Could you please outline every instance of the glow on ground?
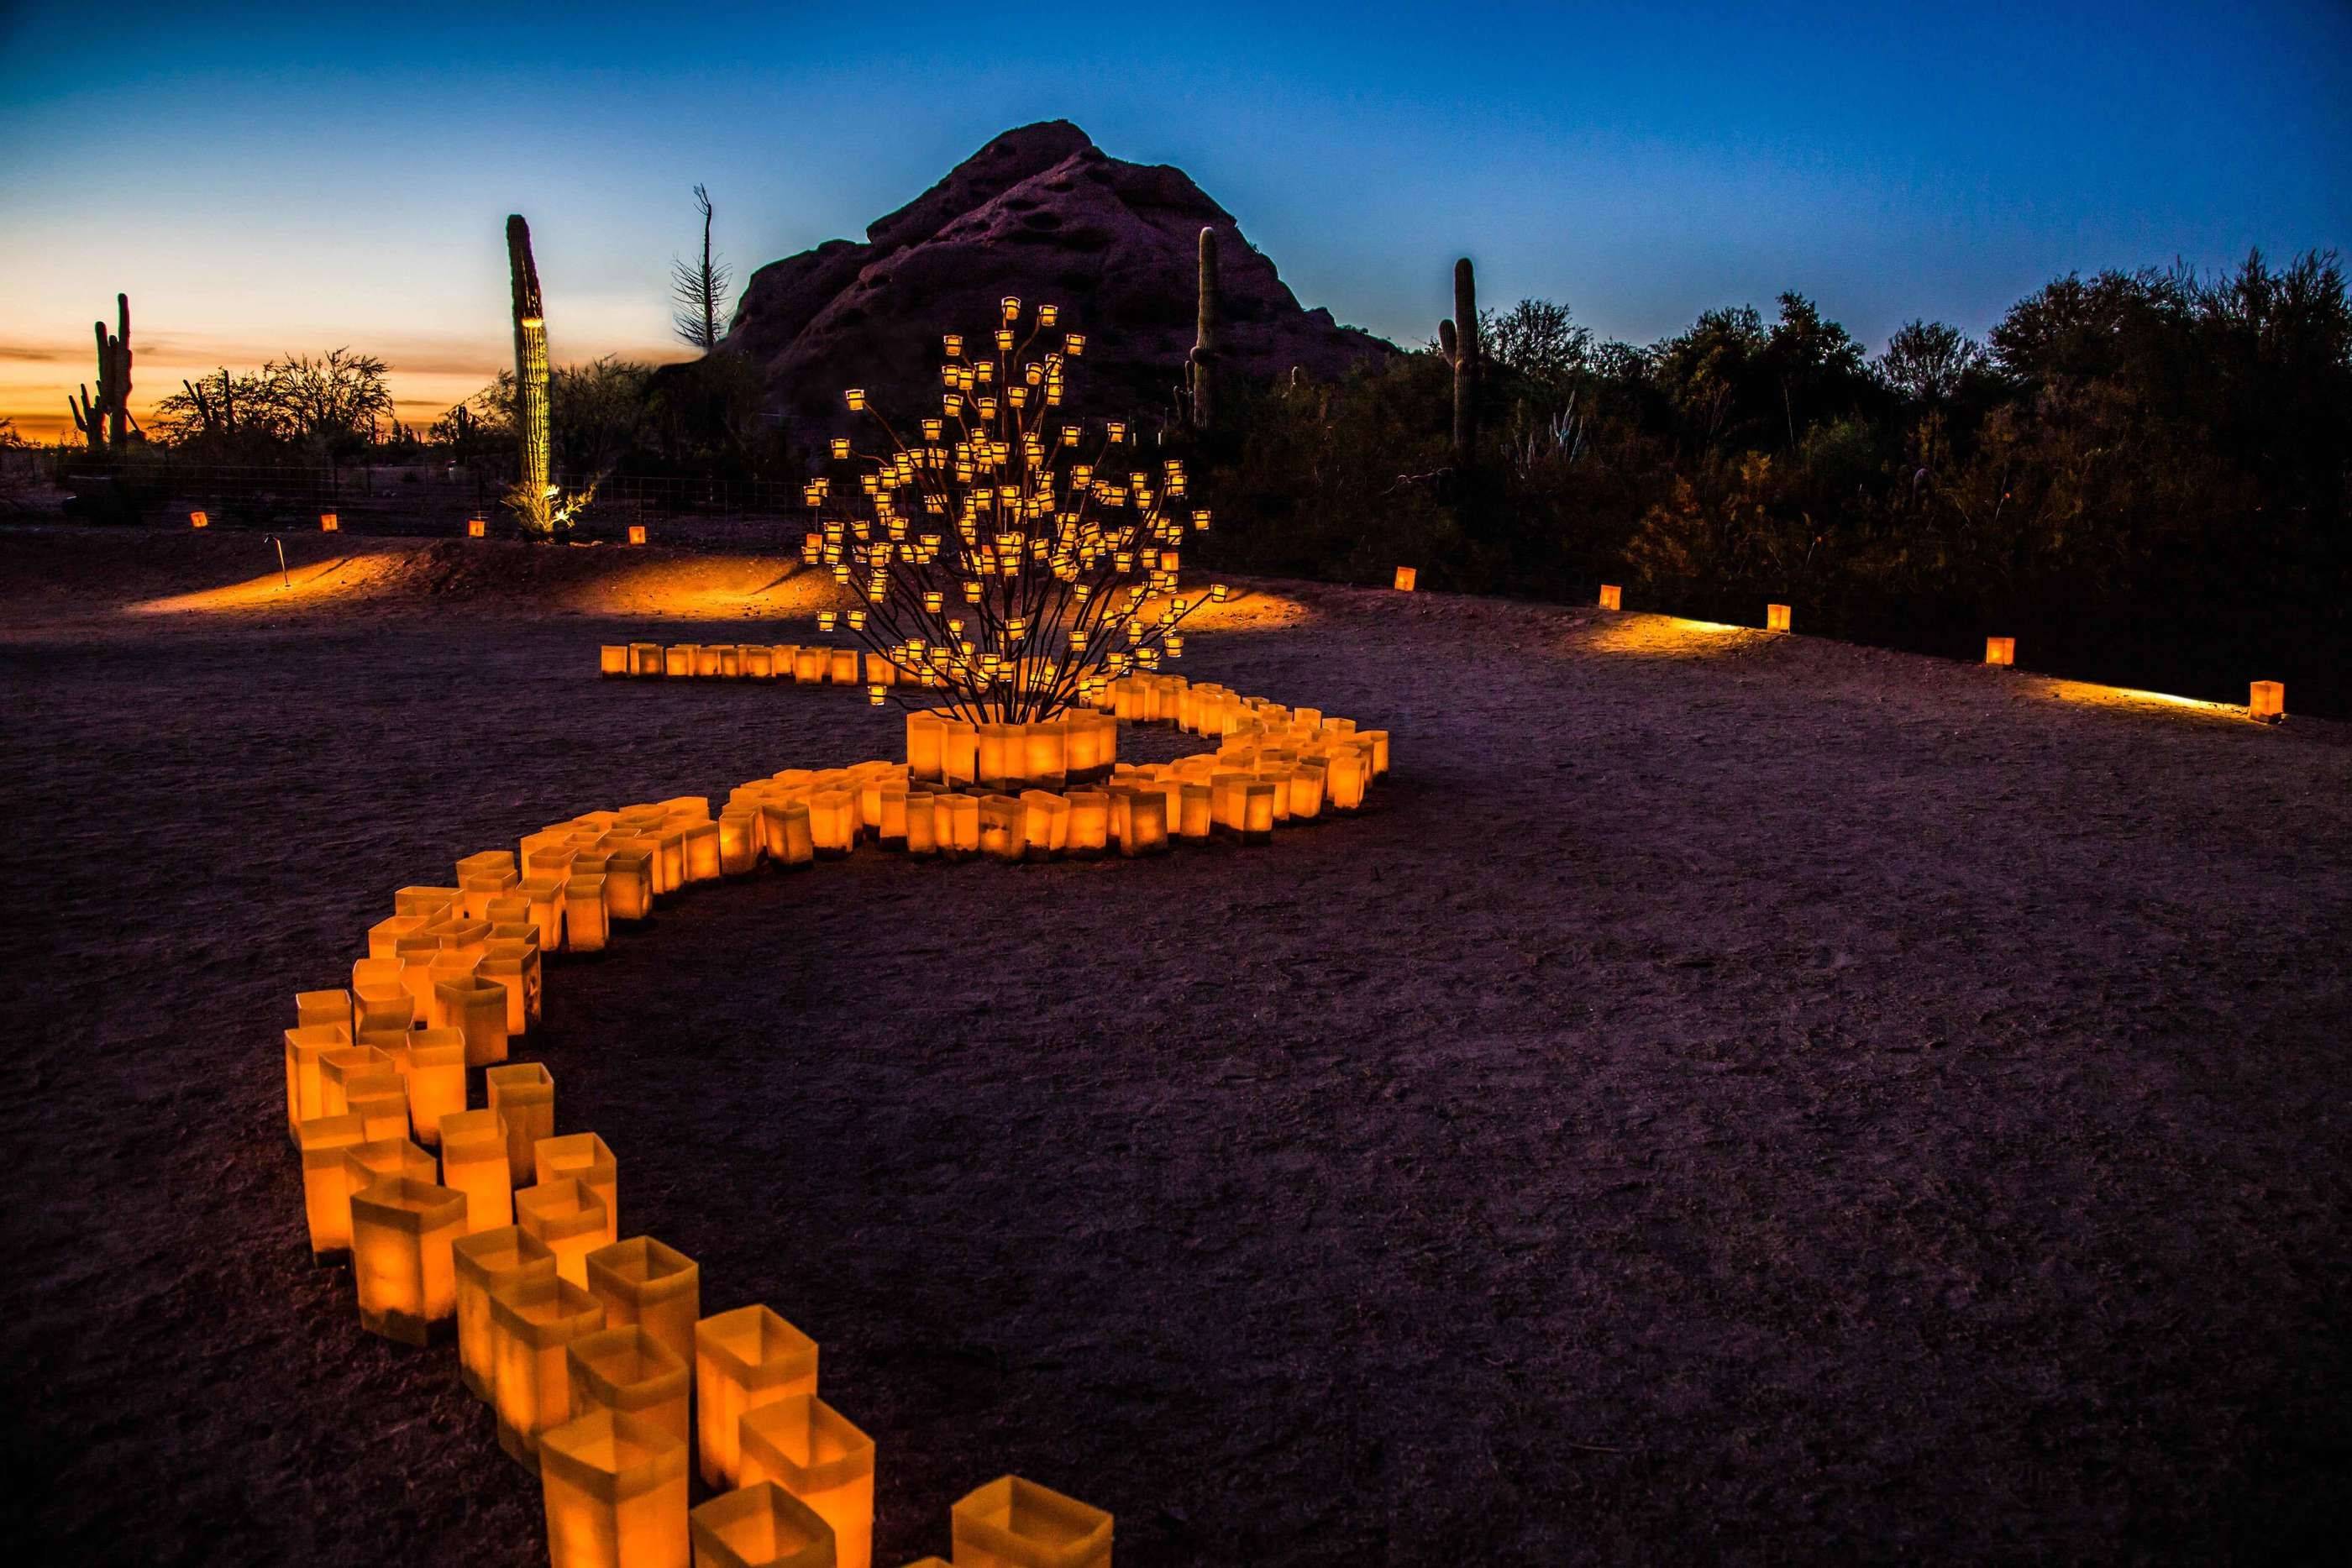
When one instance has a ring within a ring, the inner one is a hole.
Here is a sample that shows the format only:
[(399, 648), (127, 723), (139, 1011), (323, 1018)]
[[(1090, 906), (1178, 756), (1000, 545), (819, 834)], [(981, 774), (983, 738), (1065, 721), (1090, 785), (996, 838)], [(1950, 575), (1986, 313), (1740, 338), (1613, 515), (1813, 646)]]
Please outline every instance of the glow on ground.
[(1185, 597), (1193, 606), (1182, 620), (1179, 632), (1185, 636), (1202, 631), (1247, 632), (1273, 631), (1315, 620), (1315, 612), (1301, 601), (1266, 591), (1234, 584), (1229, 599), (1222, 604), (1210, 599), (1207, 580), (1198, 583), (1186, 585), (1178, 596), (1154, 595), (1145, 602), (1147, 622), (1168, 608), (1171, 597)]
[(593, 613), (712, 620), (743, 617), (783, 617), (851, 606), (856, 601), (821, 570), (806, 567), (797, 557), (697, 556), (658, 558), (621, 567), (582, 585), (570, 598), (571, 607)]
[(2052, 680), (2050, 694), (2061, 700), (2092, 706), (2122, 708), (2143, 707), (2183, 711), (2203, 716), (2244, 719), (2248, 711), (2243, 706), (2191, 698), (2168, 694), (2064, 680)]
[[(570, 607), (597, 614), (700, 620), (814, 617), (817, 611), (855, 609), (860, 601), (822, 569), (807, 567), (795, 556), (769, 557), (695, 555), (661, 558), (631, 563), (580, 586), (569, 598)], [(1312, 618), (1312, 612), (1300, 601), (1261, 591), (1238, 587), (1225, 604), (1210, 602), (1204, 583), (1185, 589), (1196, 606), (1184, 621), (1182, 631), (1261, 631), (1293, 625)], [(1156, 614), (1167, 602), (1163, 597), (1151, 600), (1146, 613)]]
[(253, 579), (216, 588), (131, 603), (125, 608), (129, 612), (142, 614), (236, 612), (318, 606), (367, 596), (384, 585), (404, 565), (406, 558), (392, 552), (340, 556), (324, 561), (293, 566), (282, 574), (276, 569)]
[(1613, 614), (1594, 628), (1586, 643), (1595, 652), (1665, 658), (1709, 657), (1727, 652), (1748, 639), (1779, 635), (1754, 628), (1657, 614)]

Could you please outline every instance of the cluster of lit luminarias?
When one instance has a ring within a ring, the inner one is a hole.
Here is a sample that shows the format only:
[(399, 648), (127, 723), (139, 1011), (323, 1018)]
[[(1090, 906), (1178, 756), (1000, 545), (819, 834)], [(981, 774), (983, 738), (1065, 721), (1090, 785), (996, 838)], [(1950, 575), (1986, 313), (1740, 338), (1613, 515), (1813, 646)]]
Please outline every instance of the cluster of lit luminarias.
[[(2260, 722), (2275, 723), (2284, 717), (2283, 682), (2259, 680), (2250, 683), (2249, 699), (2243, 710), (2247, 716)], [(2165, 694), (2126, 691), (2116, 688), (2082, 686), (2084, 691), (2107, 693), (2120, 698), (2176, 704), (2200, 708), (2225, 708), (2229, 706), (2170, 696)], [(2015, 665), (2016, 645), (2015, 638), (1987, 636), (1983, 662), (1989, 665), (2008, 668)], [(1783, 633), (1792, 632), (1792, 610), (1789, 604), (1774, 602), (1766, 604), (1764, 631)], [(1622, 586), (1604, 583), (1600, 587), (1598, 604), (1602, 610), (1622, 610)], [(1398, 591), (1412, 592), (1417, 589), (1417, 568), (1402, 565), (1395, 570), (1393, 586)]]
[[(1294, 707), (1176, 674), (1139, 673), (1108, 680), (1079, 706), (1034, 722), (964, 721), (952, 709), (916, 708), (906, 716), (907, 758), (828, 770), (789, 769), (738, 788), (721, 816), (723, 867), (748, 871), (758, 852), (790, 866), (847, 852), (862, 836), (911, 854), (1017, 860), (1160, 853), (1179, 839), (1266, 843), (1276, 828), (1356, 810), (1389, 764), (1389, 734), (1311, 707)], [(608, 677), (771, 680), (887, 693), (907, 676), (879, 654), (820, 645), (634, 643), (601, 646), (599, 672)], [(1131, 765), (1118, 761), (1120, 724), (1164, 724), (1218, 742), (1217, 747), (1164, 764)]]
[[(704, 1316), (698, 1264), (655, 1238), (622, 1235), (614, 1151), (593, 1131), (558, 1132), (554, 1078), (544, 1063), (509, 1059), (541, 1019), (545, 955), (602, 950), (616, 929), (693, 884), (772, 865), (793, 870), (869, 845), (949, 857), (1151, 852), (1179, 835), (1262, 841), (1275, 821), (1353, 809), (1387, 758), (1386, 734), (1171, 676), (1135, 674), (1108, 681), (1094, 706), (1025, 726), (974, 726), (929, 709), (908, 715), (908, 760), (822, 772), (789, 770), (738, 787), (716, 818), (699, 797), (590, 812), (456, 862), (454, 885), (401, 888), (343, 988), (299, 994), (283, 1052), (289, 1127), (299, 1151), (311, 1249), (320, 1260), (350, 1260), (362, 1325), (410, 1344), (454, 1337), (464, 1385), (491, 1408), (500, 1447), (540, 1476), (554, 1568), (868, 1568), (877, 1452), (871, 1438), (818, 1396), (818, 1343), (764, 1303)], [(1108, 1512), (1010, 1475), (978, 1488), (950, 1510), (958, 1568), (1108, 1568), (1112, 1523)], [(1120, 720), (1175, 723), (1221, 741), (1217, 753), (1159, 768), (1116, 764)], [(689, 1509), (689, 1462), (717, 1495)]]
[[(698, 1265), (651, 1236), (621, 1236), (615, 1155), (594, 1132), (556, 1133), (555, 1082), (543, 1063), (509, 1061), (509, 1045), (539, 1021), (542, 953), (602, 947), (612, 918), (645, 914), (661, 894), (719, 873), (721, 828), (699, 799), (587, 816), (526, 838), (520, 854), (493, 851), (458, 862), (457, 885), (400, 889), (394, 916), (373, 926), (348, 988), (300, 994), (284, 1045), (289, 1124), (299, 1151), (311, 1249), (322, 1261), (350, 1258), (362, 1324), (390, 1338), (424, 1345), (452, 1328), (465, 1386), (492, 1408), (499, 1445), (540, 1477), (554, 1568), (866, 1567), (870, 1561), (876, 1458), (874, 1442), (818, 1395), (818, 1343), (763, 1303), (703, 1316)], [(956, 1563), (1108, 1564), (1112, 1521), (1106, 1512), (1009, 1476), (972, 1491), (950, 1511)], [(688, 1459), (717, 1495), (689, 1510)], [(468, 1105), (468, 1073), (480, 1071), (485, 1104)]]

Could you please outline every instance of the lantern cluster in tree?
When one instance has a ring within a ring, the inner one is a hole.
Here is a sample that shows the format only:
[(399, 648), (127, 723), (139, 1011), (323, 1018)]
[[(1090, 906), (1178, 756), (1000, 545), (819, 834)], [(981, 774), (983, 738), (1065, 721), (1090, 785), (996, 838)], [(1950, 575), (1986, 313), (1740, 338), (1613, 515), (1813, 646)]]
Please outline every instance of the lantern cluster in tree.
[(995, 329), (978, 338), (943, 337), (938, 410), (892, 423), (856, 388), (844, 393), (849, 411), (866, 415), (865, 436), (835, 440), (825, 471), (803, 494), (814, 517), (802, 553), (861, 602), (840, 618), (847, 635), (931, 692), (930, 702), (971, 723), (1048, 720), (1126, 674), (1181, 655), (1178, 628), (1200, 602), (1175, 594), (1186, 532), (1208, 527), (1209, 513), (1192, 507), (1181, 460), (1142, 461), (1129, 423), (1084, 419), (1065, 402), (1085, 336), (1062, 329), (1058, 308), (1004, 298)]

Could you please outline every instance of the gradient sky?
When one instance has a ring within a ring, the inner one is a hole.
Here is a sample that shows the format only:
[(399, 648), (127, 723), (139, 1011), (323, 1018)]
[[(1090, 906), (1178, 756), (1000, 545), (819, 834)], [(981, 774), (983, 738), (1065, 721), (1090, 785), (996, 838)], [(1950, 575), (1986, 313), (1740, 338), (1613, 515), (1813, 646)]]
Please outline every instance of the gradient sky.
[(1707, 308), (1802, 289), (1873, 348), (1912, 315), (1984, 330), (2010, 300), (2063, 272), (2352, 246), (2352, 7), (2338, 4), (1772, 6), (1223, 5), (799, 6), (449, 6), (117, 5), (104, 12), (0, 4), (0, 411), (37, 437), (63, 422), (65, 390), (94, 374), (89, 321), (131, 294), (138, 409), (205, 368), (347, 344), (390, 360), (403, 418), (426, 421), (488, 380), (509, 353), (502, 217), (530, 217), (557, 360), (679, 354), (667, 338), (667, 267), (695, 241), (689, 186), (711, 186), (720, 248), (740, 272), (835, 236), (856, 236), (1003, 129), (1043, 118), (1073, 119), (1114, 157), (1180, 164), (1231, 211), (1307, 304), (1409, 344), (1448, 311), (1451, 257), (1472, 254), (1487, 302), (1552, 297), (1603, 335), (1649, 341)]

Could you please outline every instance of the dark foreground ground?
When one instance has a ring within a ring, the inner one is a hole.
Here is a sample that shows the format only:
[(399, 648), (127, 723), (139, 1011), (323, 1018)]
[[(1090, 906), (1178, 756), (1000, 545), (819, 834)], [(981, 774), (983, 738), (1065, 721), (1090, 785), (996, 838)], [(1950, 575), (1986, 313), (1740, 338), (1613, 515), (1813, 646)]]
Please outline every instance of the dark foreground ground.
[[(1122, 1565), (1848, 1560), (2323, 1560), (2352, 1532), (2351, 747), (2342, 727), (2071, 698), (2042, 678), (1638, 618), (1274, 585), (1297, 609), (1196, 639), (1187, 671), (1391, 727), (1397, 774), (1362, 819), (1143, 863), (951, 868), (882, 857), (696, 891), (597, 959), (555, 966), (544, 1034), (562, 1130), (595, 1129), (618, 1151), (624, 1232), (651, 1231), (702, 1260), (706, 1312), (765, 1300), (824, 1343), (824, 1393), (879, 1441), (878, 1565), (944, 1550), (949, 1500), (1011, 1469), (1113, 1510)], [(347, 1273), (309, 1265), (277, 1055), (293, 990), (337, 983), (394, 889), (565, 814), (895, 751), (894, 727), (851, 698), (784, 687), (600, 685), (592, 646), (647, 627), (532, 574), (285, 612), (131, 616), (116, 601), (249, 576), (186, 539), (151, 550), (0, 536), (0, 796), (10, 818), (0, 1173), (10, 1245), (0, 1304), (10, 1538), (26, 1562), (520, 1565), (545, 1560), (536, 1485), (502, 1456), (447, 1352), (415, 1353), (360, 1332)]]

